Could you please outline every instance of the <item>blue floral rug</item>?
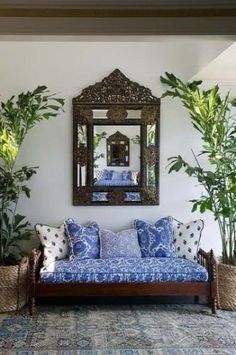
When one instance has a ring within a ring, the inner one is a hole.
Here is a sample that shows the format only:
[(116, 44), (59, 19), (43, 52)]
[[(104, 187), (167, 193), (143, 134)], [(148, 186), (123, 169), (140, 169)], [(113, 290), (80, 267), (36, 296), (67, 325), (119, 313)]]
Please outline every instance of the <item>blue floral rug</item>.
[(236, 355), (236, 312), (218, 311), (218, 315), (212, 315), (208, 307), (197, 305), (125, 305), (107, 306), (103, 305), (95, 306), (88, 305), (84, 306), (70, 306), (38, 306), (38, 311), (35, 318), (31, 319), (24, 310), (18, 313), (0, 315), (0, 355), (16, 354), (21, 355), (123, 355), (199, 355), (210, 355), (214, 354), (223, 355)]

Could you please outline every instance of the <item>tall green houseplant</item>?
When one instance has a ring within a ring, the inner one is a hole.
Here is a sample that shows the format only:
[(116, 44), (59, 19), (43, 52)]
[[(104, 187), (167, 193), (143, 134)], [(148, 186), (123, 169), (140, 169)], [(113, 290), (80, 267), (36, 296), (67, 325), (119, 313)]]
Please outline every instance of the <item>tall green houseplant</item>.
[[(165, 77), (161, 77), (161, 82), (168, 86), (168, 90), (161, 97), (167, 96), (180, 99), (184, 106), (188, 111), (190, 115), (193, 127), (200, 133), (202, 141), (202, 149), (197, 153), (193, 152), (195, 164), (191, 164), (184, 160), (180, 155), (174, 156), (169, 158), (170, 166), (169, 172), (182, 170), (188, 175), (197, 179), (199, 183), (205, 188), (205, 194), (198, 199), (191, 200), (192, 204), (192, 211), (200, 210), (201, 213), (207, 210), (212, 211), (219, 225), (222, 243), (222, 263), (230, 265), (236, 265), (236, 123), (235, 119), (231, 113), (232, 106), (236, 106), (236, 100), (231, 100), (229, 94), (222, 98), (217, 85), (211, 89), (205, 91), (200, 88), (202, 81), (183, 82), (173, 74), (166, 73)], [(201, 157), (207, 157), (210, 169), (204, 169), (201, 163)]]
[(31, 235), (31, 230), (29, 230), (29, 223), (24, 216), (17, 213), (17, 206), (19, 199), (22, 194), (30, 198), (30, 190), (27, 183), (36, 171), (37, 167), (30, 167), (24, 166), (20, 169), (15, 169), (15, 163), (21, 146), (27, 133), (39, 122), (46, 119), (47, 120), (58, 115), (64, 104), (64, 99), (56, 97), (48, 91), (46, 86), (39, 86), (32, 92), (21, 93), (17, 96), (13, 96), (5, 102), (1, 102), (0, 113), (0, 265), (6, 265), (18, 262), (21, 257), (20, 241), (29, 239)]

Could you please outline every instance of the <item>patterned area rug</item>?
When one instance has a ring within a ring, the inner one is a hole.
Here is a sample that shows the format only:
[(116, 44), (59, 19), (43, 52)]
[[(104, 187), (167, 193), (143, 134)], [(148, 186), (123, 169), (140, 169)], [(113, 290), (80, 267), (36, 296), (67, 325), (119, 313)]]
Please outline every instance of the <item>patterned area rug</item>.
[(28, 316), (26, 311), (22, 311), (17, 314), (0, 314), (0, 354), (8, 355), (12, 354), (23, 355), (116, 355), (198, 355), (209, 355), (213, 354), (224, 355), (236, 355), (236, 312), (218, 311), (217, 316), (211, 314), (209, 308), (199, 305), (125, 305), (107, 306), (103, 305), (95, 306), (70, 306), (39, 306), (37, 315), (33, 320)]

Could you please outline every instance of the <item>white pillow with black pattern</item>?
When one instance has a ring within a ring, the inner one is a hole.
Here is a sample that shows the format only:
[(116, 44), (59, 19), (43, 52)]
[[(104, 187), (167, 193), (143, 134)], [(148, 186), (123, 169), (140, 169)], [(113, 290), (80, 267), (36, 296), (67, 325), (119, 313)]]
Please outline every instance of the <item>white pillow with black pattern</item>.
[(138, 176), (139, 172), (137, 171), (130, 171), (131, 176), (131, 180), (135, 183), (133, 184), (138, 184)]
[(46, 266), (55, 261), (68, 257), (69, 252), (68, 251), (68, 244), (67, 237), (65, 233), (64, 223), (58, 228), (51, 227), (46, 225), (36, 224), (35, 226), (35, 230), (44, 249), (44, 260), (43, 265)]
[(198, 220), (192, 221), (188, 223), (184, 224), (180, 222), (174, 223), (174, 235), (173, 244), (174, 244), (177, 256), (181, 258), (185, 258), (197, 262), (197, 254), (201, 237), (201, 234), (204, 226), (204, 222), (200, 219)]
[(104, 175), (104, 170), (96, 170), (95, 172), (95, 176), (98, 180), (102, 180), (105, 179), (105, 175), (104, 177), (105, 173)]

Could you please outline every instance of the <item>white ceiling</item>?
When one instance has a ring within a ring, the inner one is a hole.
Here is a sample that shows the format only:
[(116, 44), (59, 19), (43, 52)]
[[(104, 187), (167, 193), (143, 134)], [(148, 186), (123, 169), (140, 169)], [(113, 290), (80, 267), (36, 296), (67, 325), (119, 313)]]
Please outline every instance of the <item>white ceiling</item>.
[[(177, 59), (182, 55), (184, 63), (186, 61), (194, 55), (194, 65), (188, 66), (191, 70), (185, 69), (186, 73), (186, 77), (183, 79), (190, 80), (193, 78), (205, 79), (209, 77), (210, 71), (216, 60), (226, 53), (230, 53), (233, 44), (234, 46), (234, 57), (236, 60), (236, 36), (110, 36), (112, 35), (106, 36), (53, 36), (23, 36), (21, 35), (9, 36), (0, 35), (0, 53), (1, 51), (1, 42), (13, 42), (12, 46), (14, 47), (14, 42), (33, 42), (33, 48), (36, 42), (42, 42), (44, 46), (48, 42), (54, 42), (58, 43), (65, 42), (71, 43), (72, 46), (74, 42), (92, 42), (95, 46), (106, 42), (108, 47), (114, 45), (118, 47), (126, 42), (127, 44), (133, 46), (146, 44), (152, 42), (153, 44), (153, 48), (155, 48), (155, 44), (164, 50), (166, 48), (175, 49), (174, 52)], [(222, 62), (222, 69), (220, 67), (221, 77), (223, 77), (224, 70), (225, 62)], [(217, 79), (215, 74), (219, 71), (217, 69), (212, 72), (212, 78)], [(231, 69), (236, 61), (231, 60)], [(174, 69), (178, 72), (178, 66)], [(169, 69), (166, 71), (173, 71), (173, 69)], [(157, 67), (159, 65), (157, 57)], [(166, 67), (162, 70), (165, 71)]]
[(236, 42), (232, 44), (220, 54), (206, 66), (197, 73), (192, 79), (200, 79), (206, 81), (210, 81), (217, 82), (223, 84), (230, 83), (236, 85)]

